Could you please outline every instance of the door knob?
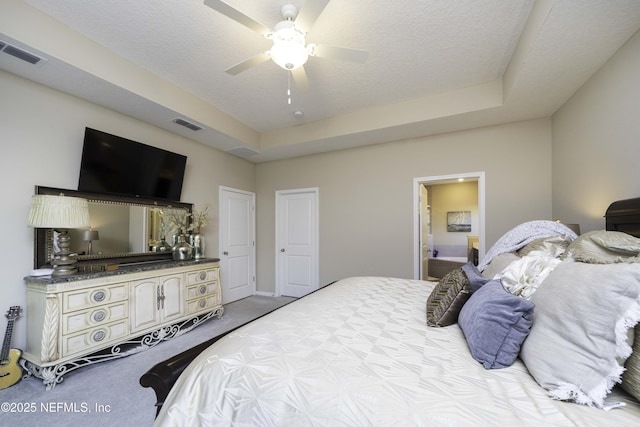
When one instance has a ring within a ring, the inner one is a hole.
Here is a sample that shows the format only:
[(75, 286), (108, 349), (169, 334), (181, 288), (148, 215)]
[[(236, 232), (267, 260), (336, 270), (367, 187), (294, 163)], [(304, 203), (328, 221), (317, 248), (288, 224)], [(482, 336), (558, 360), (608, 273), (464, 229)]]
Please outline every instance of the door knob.
[(283, 253), (285, 252), (285, 249), (283, 248), (279, 251)]

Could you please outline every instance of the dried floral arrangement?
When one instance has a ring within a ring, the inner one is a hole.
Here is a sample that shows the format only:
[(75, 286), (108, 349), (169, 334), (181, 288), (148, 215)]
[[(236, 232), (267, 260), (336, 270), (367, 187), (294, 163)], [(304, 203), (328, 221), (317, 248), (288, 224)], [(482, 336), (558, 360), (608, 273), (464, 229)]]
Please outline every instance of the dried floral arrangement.
[(183, 234), (188, 228), (188, 219), (189, 215), (185, 211), (177, 209), (163, 209), (162, 214), (161, 229), (163, 229), (167, 232), (173, 232), (170, 234)]
[(188, 228), (188, 231), (191, 231), (198, 235), (201, 231), (210, 221), (209, 213), (210, 205), (206, 204), (203, 209), (199, 211), (194, 207), (192, 210), (191, 217), (192, 221)]

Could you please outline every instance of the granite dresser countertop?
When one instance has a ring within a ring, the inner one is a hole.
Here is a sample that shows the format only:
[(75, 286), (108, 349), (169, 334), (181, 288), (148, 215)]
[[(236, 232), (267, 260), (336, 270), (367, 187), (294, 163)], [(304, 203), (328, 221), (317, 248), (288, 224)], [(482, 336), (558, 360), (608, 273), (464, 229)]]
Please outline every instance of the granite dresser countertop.
[(202, 258), (193, 260), (179, 261), (171, 259), (159, 260), (143, 262), (137, 262), (120, 265), (115, 270), (84, 273), (78, 273), (66, 276), (60, 276), (54, 277), (50, 275), (38, 276), (27, 276), (24, 278), (25, 282), (46, 285), (69, 282), (106, 277), (149, 271), (180, 267), (219, 262), (220, 258)]

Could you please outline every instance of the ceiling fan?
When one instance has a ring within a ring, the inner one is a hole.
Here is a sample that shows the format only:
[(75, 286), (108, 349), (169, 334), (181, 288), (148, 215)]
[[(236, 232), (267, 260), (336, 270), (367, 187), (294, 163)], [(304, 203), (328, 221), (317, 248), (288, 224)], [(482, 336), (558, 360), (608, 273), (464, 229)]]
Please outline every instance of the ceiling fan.
[(348, 48), (323, 45), (313, 43), (306, 45), (306, 35), (325, 8), (330, 0), (307, 0), (300, 13), (294, 4), (284, 4), (281, 9), (283, 20), (277, 23), (272, 29), (248, 16), (221, 0), (204, 0), (205, 5), (273, 41), (273, 45), (270, 50), (253, 56), (225, 70), (228, 74), (235, 75), (270, 59), (284, 69), (290, 71), (298, 88), (303, 91), (308, 89), (308, 81), (304, 66), (309, 56), (350, 61), (360, 63), (366, 62), (369, 52)]

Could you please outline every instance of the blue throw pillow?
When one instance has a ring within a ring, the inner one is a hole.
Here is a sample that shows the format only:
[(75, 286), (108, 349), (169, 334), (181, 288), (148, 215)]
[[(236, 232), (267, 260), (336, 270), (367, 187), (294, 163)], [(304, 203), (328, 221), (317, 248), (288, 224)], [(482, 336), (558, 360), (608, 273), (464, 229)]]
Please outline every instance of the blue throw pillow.
[(458, 323), (464, 334), (474, 359), (483, 364), (486, 369), (503, 368), (512, 365), (518, 356), (522, 344), (529, 333), (532, 324), (534, 304), (529, 301), (513, 295), (506, 291), (499, 280), (492, 280), (483, 285), (480, 289), (473, 293), (462, 309), (459, 315)]
[(471, 285), (472, 293), (476, 291), (491, 279), (484, 278), (477, 268), (472, 262), (467, 262), (469, 263), (464, 264), (461, 268), (466, 275)]

